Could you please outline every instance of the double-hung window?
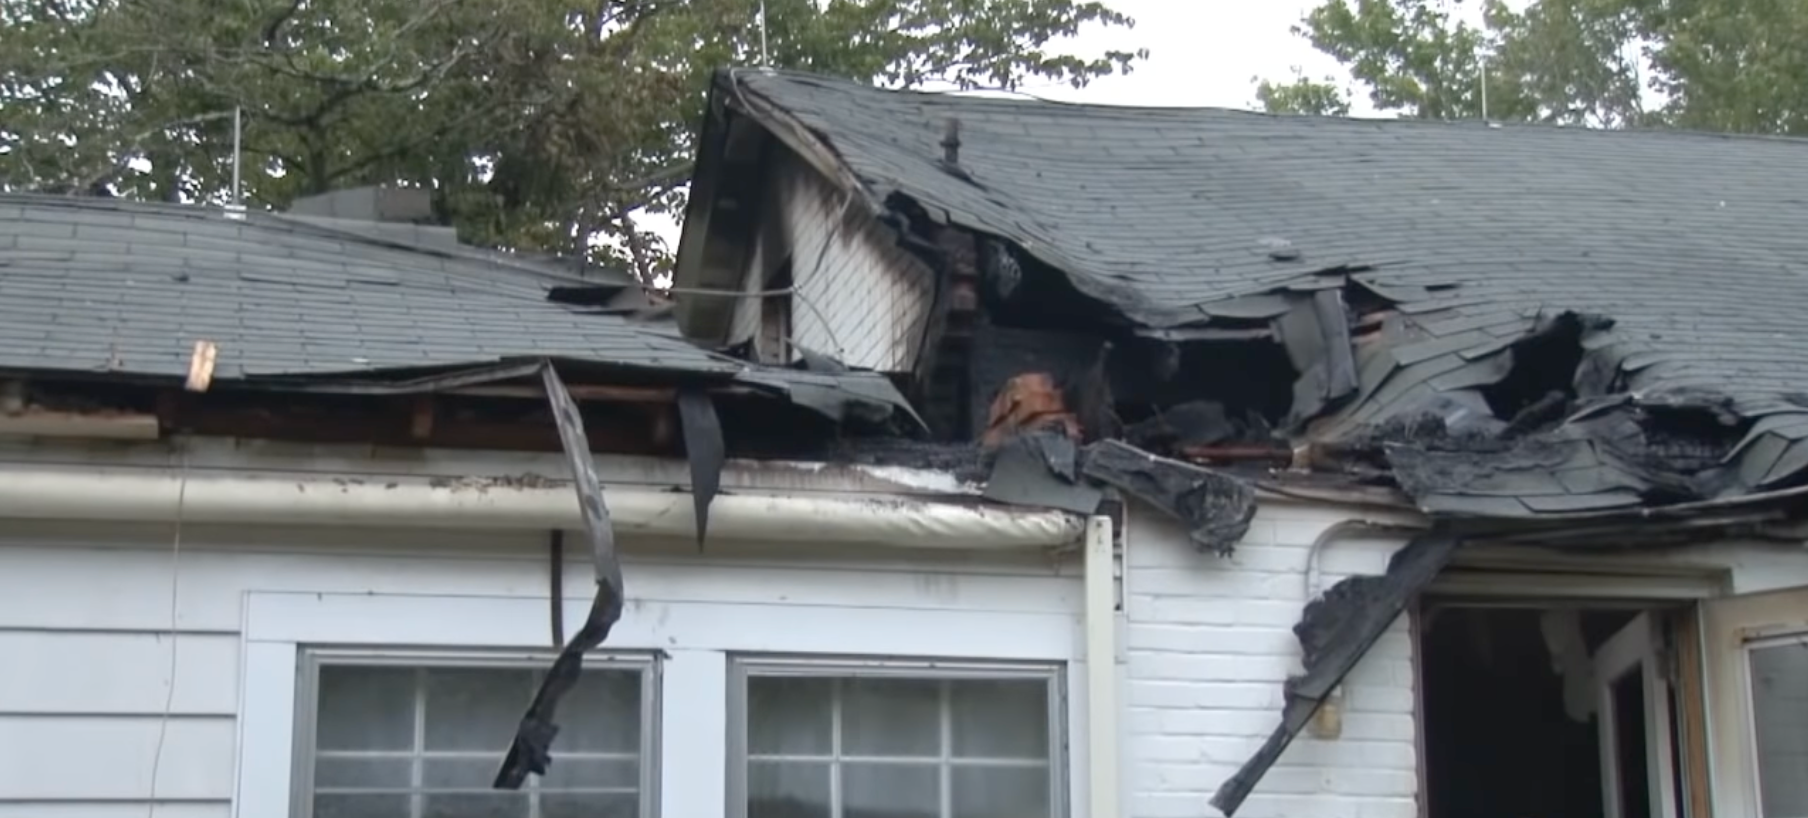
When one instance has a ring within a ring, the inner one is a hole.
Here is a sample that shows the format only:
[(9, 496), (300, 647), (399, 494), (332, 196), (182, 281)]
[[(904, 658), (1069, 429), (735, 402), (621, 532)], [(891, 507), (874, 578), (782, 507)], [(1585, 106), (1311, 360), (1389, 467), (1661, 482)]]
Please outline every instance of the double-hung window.
[(312, 651), (303, 665), (296, 777), (297, 815), (318, 818), (653, 818), (656, 668), (648, 659), (588, 657), (576, 687), (560, 701), (555, 757), (546, 777), (532, 776), (519, 792), (496, 791), (490, 786), (518, 723), (550, 663), (550, 658)]
[(940, 663), (820, 663), (809, 661), (737, 660), (731, 677), (730, 818), (1057, 818), (1064, 814), (1063, 726), (1064, 698), (1057, 666), (965, 666)]

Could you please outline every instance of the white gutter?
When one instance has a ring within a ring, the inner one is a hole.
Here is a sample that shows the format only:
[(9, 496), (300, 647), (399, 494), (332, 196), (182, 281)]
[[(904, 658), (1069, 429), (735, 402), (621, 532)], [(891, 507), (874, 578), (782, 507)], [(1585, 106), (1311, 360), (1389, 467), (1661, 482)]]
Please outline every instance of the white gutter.
[[(578, 502), (570, 482), (503, 478), (340, 477), (304, 472), (258, 472), (213, 468), (72, 468), (0, 463), (0, 518), (162, 522), (233, 524), (502, 529), (581, 529)], [(1079, 543), (1084, 527), (1081, 517), (1062, 512), (985, 506), (966, 498), (950, 500), (907, 495), (762, 493), (721, 494), (712, 503), (709, 525), (711, 537), (798, 543), (838, 543), (923, 548), (1003, 549), (1063, 546)], [(605, 500), (618, 533), (681, 537), (696, 535), (691, 494), (669, 487), (605, 486)]]
[(1086, 529), (1084, 552), (1084, 638), (1087, 667), (1087, 704), (1089, 795), (1088, 818), (1117, 818), (1120, 811), (1120, 780), (1116, 611), (1117, 604), (1115, 548), (1112, 519), (1107, 516), (1095, 516), (1089, 519)]

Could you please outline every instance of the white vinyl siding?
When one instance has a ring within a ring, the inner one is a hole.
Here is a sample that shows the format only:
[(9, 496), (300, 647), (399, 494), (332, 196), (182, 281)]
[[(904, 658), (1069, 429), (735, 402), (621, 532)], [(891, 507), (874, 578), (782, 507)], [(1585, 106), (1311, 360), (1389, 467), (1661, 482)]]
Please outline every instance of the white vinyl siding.
[(859, 203), (849, 208), (849, 198), (814, 169), (787, 151), (774, 167), (773, 178), (780, 189), (784, 234), (790, 249), (793, 292), (790, 316), (794, 342), (820, 353), (834, 355), (850, 366), (886, 372), (906, 372), (914, 365), (933, 291), (934, 273), (900, 244), (895, 234), (881, 224)]

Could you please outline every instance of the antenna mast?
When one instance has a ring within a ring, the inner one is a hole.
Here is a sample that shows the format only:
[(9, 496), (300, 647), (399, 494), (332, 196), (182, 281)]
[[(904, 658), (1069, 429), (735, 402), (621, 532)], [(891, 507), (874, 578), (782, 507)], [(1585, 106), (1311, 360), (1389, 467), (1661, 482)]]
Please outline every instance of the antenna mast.
[(236, 208), (242, 208), (242, 191), (241, 168), (242, 142), (242, 106), (235, 106), (233, 116), (232, 171), (232, 184), (231, 203)]
[(1481, 117), (1484, 121), (1488, 121), (1488, 112), (1487, 53), (1483, 52), (1479, 58), (1480, 80), (1480, 95)]
[(767, 12), (765, 0), (760, 0), (758, 12), (758, 23), (760, 38), (760, 67), (769, 69), (771, 66), (768, 46), (767, 23)]

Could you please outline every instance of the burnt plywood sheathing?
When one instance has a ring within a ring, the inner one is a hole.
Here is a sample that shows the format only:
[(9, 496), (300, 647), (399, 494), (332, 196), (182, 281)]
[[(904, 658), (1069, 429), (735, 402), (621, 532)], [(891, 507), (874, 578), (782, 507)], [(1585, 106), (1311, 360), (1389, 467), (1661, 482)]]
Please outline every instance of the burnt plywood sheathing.
[(1302, 620), (1293, 628), (1302, 648), (1304, 673), (1288, 678), (1284, 688), (1285, 703), (1281, 723), (1253, 756), (1213, 794), (1210, 804), (1228, 817), (1235, 814), (1252, 790), (1358, 661), (1402, 613), (1410, 600), (1427, 586), (1449, 562), (1461, 540), (1447, 531), (1436, 530), (1417, 536), (1393, 556), (1383, 575), (1351, 577), (1340, 581), (1307, 606)]
[(710, 506), (720, 489), (722, 473), (727, 457), (726, 445), (721, 422), (711, 398), (704, 390), (686, 387), (677, 393), (677, 404), (686, 456), (689, 466), (696, 521), (698, 549), (702, 550), (706, 537)]
[(543, 384), (572, 475), (587, 537), (590, 543), (597, 581), (596, 595), (584, 624), (559, 653), (523, 716), (493, 784), (494, 789), (519, 790), (528, 774), (545, 775), (552, 760), (550, 750), (559, 729), (553, 720), (560, 699), (575, 686), (582, 669), (583, 655), (603, 643), (622, 614), (624, 603), (623, 577), (614, 540), (612, 524), (595, 471), (580, 412), (549, 360), (541, 365)]
[(1155, 456), (1120, 441), (1108, 440), (1089, 445), (1084, 451), (1082, 472), (1087, 478), (1118, 489), (1177, 518), (1187, 526), (1189, 538), (1201, 549), (1228, 556), (1248, 531), (1256, 510), (1254, 486), (1248, 481), (1194, 465)]

